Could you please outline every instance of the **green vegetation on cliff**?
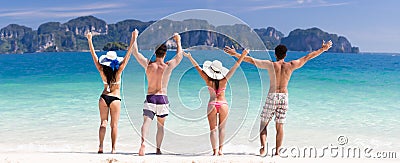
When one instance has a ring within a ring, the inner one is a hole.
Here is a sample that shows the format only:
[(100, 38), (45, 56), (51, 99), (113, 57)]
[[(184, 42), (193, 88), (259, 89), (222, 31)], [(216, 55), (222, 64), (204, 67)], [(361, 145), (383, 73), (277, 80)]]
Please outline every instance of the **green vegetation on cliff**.
[(114, 51), (123, 50), (127, 50), (128, 45), (122, 42), (110, 42), (108, 43), (104, 46), (102, 50), (105, 51)]
[[(65, 23), (55, 22), (48, 22), (39, 26), (37, 30), (32, 30), (31, 28), (15, 24), (11, 24), (1, 29), (0, 30), (0, 54), (17, 53), (72, 51), (83, 51), (88, 50), (87, 40), (84, 35), (90, 32), (94, 33), (93, 42), (96, 49), (111, 50), (109, 49), (124, 50), (129, 43), (131, 34), (130, 34), (135, 28), (142, 32), (145, 30), (151, 30), (151, 37), (141, 40), (141, 46), (142, 43), (150, 45), (156, 43), (161, 38), (169, 38), (175, 32), (182, 32), (182, 44), (185, 49), (194, 46), (212, 46), (218, 48), (222, 48), (226, 45), (234, 45), (238, 47), (238, 42), (243, 43), (246, 48), (253, 46), (252, 49), (256, 49), (263, 50), (257, 44), (257, 38), (253, 39), (252, 38), (259, 36), (266, 48), (271, 50), (281, 43), (287, 45), (289, 50), (296, 51), (311, 51), (320, 47), (322, 40), (332, 40), (334, 44), (330, 51), (333, 52), (351, 52), (356, 53), (359, 51), (358, 47), (352, 47), (350, 43), (345, 37), (327, 33), (317, 28), (305, 29), (307, 30), (297, 29), (293, 31), (286, 37), (279, 31), (271, 27), (258, 29), (254, 29), (255, 35), (248, 36), (250, 28), (241, 24), (219, 26), (215, 27), (204, 20), (191, 19), (180, 21), (163, 20), (156, 23), (160, 25), (156, 27), (151, 26), (155, 21), (144, 22), (131, 19), (122, 21), (115, 24), (108, 24), (104, 21), (93, 16), (83, 16), (71, 20)], [(167, 31), (158, 29), (165, 25), (170, 27)], [(200, 30), (190, 31), (185, 31), (188, 29), (208, 29), (209, 31)], [(225, 36), (220, 32), (231, 34), (235, 36)], [(167, 41), (172, 49), (174, 45), (171, 41)], [(144, 44), (141, 48), (148, 49), (153, 47), (146, 47)], [(233, 41), (232, 37), (238, 39)]]
[(312, 28), (310, 29), (303, 30), (301, 29), (297, 29), (289, 33), (289, 36), (282, 39), (281, 43), (287, 46), (289, 50), (296, 51), (312, 51), (316, 50), (320, 48), (323, 40), (327, 41), (330, 40), (334, 43), (332, 47), (329, 51), (331, 52), (335, 52), (346, 53), (344, 52), (358, 53), (359, 51), (360, 50), (356, 47), (352, 47), (350, 43), (345, 37), (336, 35), (337, 34), (330, 34), (321, 30), (317, 28)]

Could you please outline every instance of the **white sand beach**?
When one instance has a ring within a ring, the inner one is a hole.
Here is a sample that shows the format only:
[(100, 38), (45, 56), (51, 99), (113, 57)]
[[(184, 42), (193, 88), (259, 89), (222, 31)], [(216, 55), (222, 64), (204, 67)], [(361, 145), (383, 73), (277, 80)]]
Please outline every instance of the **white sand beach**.
[(150, 154), (142, 157), (132, 153), (110, 154), (101, 154), (86, 152), (76, 153), (70, 152), (72, 153), (53, 153), (49, 152), (45, 153), (15, 153), (0, 153), (0, 162), (10, 163), (17, 162), (21, 163), (46, 162), (68, 163), (73, 162), (90, 162), (111, 163), (116, 162), (120, 163), (129, 162), (144, 162), (148, 163), (155, 162), (191, 162), (195, 163), (210, 162), (225, 162), (223, 163), (232, 162), (263, 162), (267, 163), (272, 162), (287, 162), (291, 163), (296, 162), (344, 162), (344, 163), (351, 162), (364, 162), (368, 163), (383, 162), (398, 162), (400, 159), (377, 159), (333, 158), (296, 158), (262, 157), (257, 156), (253, 155), (231, 154), (227, 154), (224, 156), (218, 156), (218, 157), (202, 155), (160, 155)]

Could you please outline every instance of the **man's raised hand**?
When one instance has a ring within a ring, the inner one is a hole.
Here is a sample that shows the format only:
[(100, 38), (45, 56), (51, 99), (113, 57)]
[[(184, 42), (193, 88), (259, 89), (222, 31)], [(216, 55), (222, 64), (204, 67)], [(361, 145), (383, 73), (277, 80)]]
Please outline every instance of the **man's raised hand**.
[(86, 37), (88, 40), (92, 40), (92, 33), (90, 31), (86, 36)]
[(226, 46), (225, 45), (224, 52), (231, 55), (235, 55), (236, 54), (236, 50), (234, 48), (232, 44), (232, 47)]
[(181, 38), (179, 34), (178, 33), (174, 33), (173, 38), (174, 39), (176, 43), (180, 42)]
[(248, 49), (244, 49), (242, 53), (242, 55), (246, 55), (251, 51)]
[(136, 28), (133, 32), (132, 30), (132, 38), (135, 38), (135, 40), (138, 36), (139, 32)]
[(186, 53), (187, 52), (183, 52), (183, 54), (184, 56), (189, 58), (191, 56), (190, 52)]
[(330, 39), (327, 43), (323, 40), (322, 47), (323, 51), (327, 51), (331, 48), (333, 43), (332, 42)]

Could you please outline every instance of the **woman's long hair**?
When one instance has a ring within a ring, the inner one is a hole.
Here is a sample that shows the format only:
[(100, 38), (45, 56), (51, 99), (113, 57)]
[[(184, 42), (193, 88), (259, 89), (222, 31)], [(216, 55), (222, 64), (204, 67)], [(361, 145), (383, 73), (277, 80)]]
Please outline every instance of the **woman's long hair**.
[(210, 80), (214, 83), (215, 87), (215, 91), (218, 91), (219, 87), (219, 81), (221, 80), (210, 78), (209, 76), (209, 80)]
[(111, 83), (115, 83), (116, 79), (116, 74), (118, 70), (118, 69), (113, 70), (112, 68), (108, 66), (102, 65), (104, 75), (106, 76), (107, 81), (106, 81), (109, 86), (111, 87)]

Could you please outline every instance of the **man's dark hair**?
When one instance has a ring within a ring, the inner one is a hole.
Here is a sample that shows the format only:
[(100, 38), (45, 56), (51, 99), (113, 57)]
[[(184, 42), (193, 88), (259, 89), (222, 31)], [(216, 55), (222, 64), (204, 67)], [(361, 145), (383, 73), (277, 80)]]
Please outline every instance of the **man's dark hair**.
[(278, 45), (275, 49), (275, 53), (277, 60), (278, 61), (285, 58), (286, 56), (287, 49), (285, 45), (279, 44), (281, 45)]
[(162, 45), (159, 45), (155, 52), (157, 58), (162, 58), (166, 55), (167, 47), (165, 44), (160, 44)]

